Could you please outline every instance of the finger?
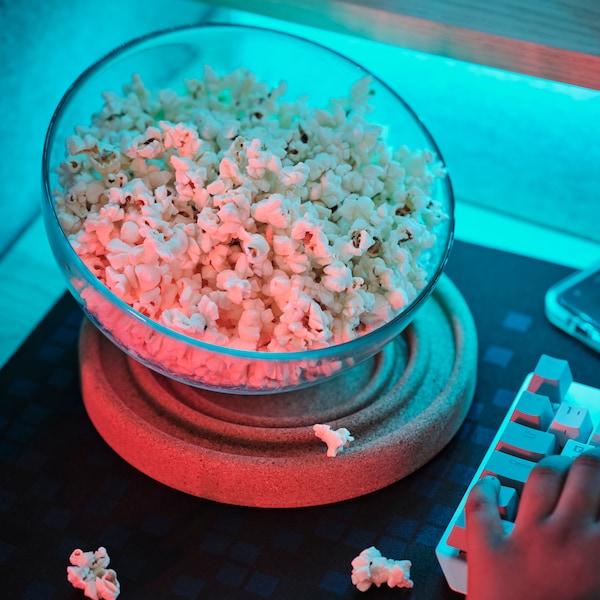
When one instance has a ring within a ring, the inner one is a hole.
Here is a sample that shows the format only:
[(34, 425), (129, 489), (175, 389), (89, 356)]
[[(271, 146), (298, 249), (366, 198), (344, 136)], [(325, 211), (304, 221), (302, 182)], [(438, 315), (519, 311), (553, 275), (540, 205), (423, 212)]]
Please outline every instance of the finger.
[(575, 459), (567, 476), (562, 493), (556, 507), (555, 515), (570, 518), (576, 517), (584, 521), (595, 520), (599, 517), (600, 501), (600, 448), (596, 448), (582, 454)]
[(467, 499), (465, 507), (467, 545), (468, 552), (478, 552), (499, 545), (506, 537), (498, 509), (498, 495), (501, 487), (498, 479), (492, 476), (486, 476), (475, 483)]
[(532, 470), (526, 482), (522, 492), (515, 524), (516, 529), (521, 523), (536, 523), (552, 514), (557, 504), (565, 482), (567, 474), (572, 462), (570, 458), (558, 455), (554, 455), (542, 459)]

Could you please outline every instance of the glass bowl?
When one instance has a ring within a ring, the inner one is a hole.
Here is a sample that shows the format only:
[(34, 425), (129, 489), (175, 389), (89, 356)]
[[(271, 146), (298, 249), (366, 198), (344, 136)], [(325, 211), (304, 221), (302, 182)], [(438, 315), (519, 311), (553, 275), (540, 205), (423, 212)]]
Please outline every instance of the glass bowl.
[(302, 388), (339, 374), (372, 357), (406, 328), (431, 293), (443, 271), (452, 244), (454, 221), (454, 198), (448, 176), (435, 180), (431, 197), (440, 203), (448, 217), (437, 227), (435, 244), (428, 250), (428, 281), (412, 301), (387, 323), (349, 341), (320, 348), (286, 352), (268, 352), (235, 348), (203, 342), (163, 325), (134, 309), (103, 284), (78, 256), (61, 226), (56, 209), (55, 191), (61, 187), (57, 170), (66, 157), (66, 141), (78, 125), (87, 124), (102, 106), (102, 94), (107, 91), (120, 91), (138, 73), (148, 89), (181, 88), (184, 78), (200, 78), (206, 64), (216, 72), (229, 73), (239, 67), (248, 68), (260, 80), (276, 87), (282, 79), (287, 83), (286, 99), (306, 96), (317, 106), (323, 106), (332, 98), (343, 97), (357, 80), (369, 75), (374, 94), (373, 109), (368, 118), (386, 129), (386, 144), (392, 147), (406, 146), (430, 151), (442, 165), (441, 154), (432, 137), (413, 111), (394, 91), (352, 60), (320, 45), (289, 34), (248, 26), (214, 24), (173, 29), (149, 35), (119, 47), (85, 71), (66, 92), (52, 118), (45, 142), (43, 158), (44, 201), (43, 212), (47, 232), (53, 252), (67, 280), (69, 290), (98, 329), (127, 354), (159, 373), (189, 385), (214, 391), (249, 395), (277, 393)]

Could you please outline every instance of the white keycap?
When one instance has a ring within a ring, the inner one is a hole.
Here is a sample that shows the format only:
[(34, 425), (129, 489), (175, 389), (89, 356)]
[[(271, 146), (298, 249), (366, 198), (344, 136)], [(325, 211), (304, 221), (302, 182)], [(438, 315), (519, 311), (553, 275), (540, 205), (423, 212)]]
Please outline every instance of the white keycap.
[(566, 443), (562, 451), (561, 450), (561, 455), (567, 456), (573, 458), (575, 458), (587, 450), (594, 448), (594, 446), (573, 440), (569, 438)]
[(536, 462), (547, 456), (555, 453), (556, 439), (554, 434), (539, 430), (514, 422), (508, 422), (497, 444), (496, 449), (512, 455)]
[(511, 416), (511, 420), (527, 426), (542, 430), (547, 430), (554, 416), (554, 411), (548, 397), (528, 391), (523, 391), (520, 395), (514, 410)]
[(500, 492), (498, 498), (498, 509), (502, 518), (508, 521), (514, 521), (516, 516), (518, 501), (517, 491), (513, 488), (505, 486), (501, 486)]
[[(458, 516), (454, 525), (448, 537), (448, 545), (464, 552), (467, 550), (466, 525), (466, 518), (464, 509)], [(502, 523), (504, 530), (507, 535), (511, 532), (514, 526), (514, 522), (502, 518)]]
[(580, 442), (587, 442), (592, 432), (593, 424), (589, 412), (586, 408), (579, 407), (566, 403), (562, 403), (559, 407), (551, 424), (548, 431), (555, 434), (560, 447), (564, 447), (567, 441), (570, 439)]
[(537, 364), (527, 390), (534, 393), (547, 396), (552, 403), (561, 403), (566, 395), (567, 391), (573, 380), (569, 364), (566, 360), (557, 359), (546, 355), (542, 355)]
[(588, 441), (588, 443), (592, 445), (593, 446), (600, 446), (600, 421), (599, 421), (593, 431)]
[(514, 488), (520, 493), (531, 471), (536, 464), (535, 462), (510, 455), (497, 450), (492, 452), (482, 472), (482, 476), (489, 475), (495, 475), (503, 485)]

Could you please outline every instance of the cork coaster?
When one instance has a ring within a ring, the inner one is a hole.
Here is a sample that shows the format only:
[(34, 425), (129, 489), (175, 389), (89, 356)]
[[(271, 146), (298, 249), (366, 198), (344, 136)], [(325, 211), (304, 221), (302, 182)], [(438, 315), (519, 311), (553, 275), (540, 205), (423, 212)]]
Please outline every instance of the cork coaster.
[[(410, 474), (434, 457), (451, 440), (466, 417), (475, 390), (477, 361), (477, 334), (470, 310), (454, 285), (445, 274), (406, 330), (371, 359), (327, 381), (302, 390), (262, 396), (222, 394), (188, 386), (157, 373), (126, 355), (86, 320), (81, 329), (79, 350), (83, 400), (90, 419), (107, 444), (132, 466), (163, 484), (196, 496), (231, 504), (261, 507), (296, 507), (326, 504), (360, 496), (382, 488)], [(327, 446), (314, 435), (313, 426), (316, 422), (349, 429), (355, 440), (335, 457), (326, 457)]]

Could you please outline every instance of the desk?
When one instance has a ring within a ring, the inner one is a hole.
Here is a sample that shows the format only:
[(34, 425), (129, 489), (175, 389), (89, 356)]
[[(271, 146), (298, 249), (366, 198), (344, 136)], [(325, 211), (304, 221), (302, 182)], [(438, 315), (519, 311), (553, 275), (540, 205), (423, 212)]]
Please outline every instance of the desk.
[(350, 561), (363, 549), (375, 544), (385, 556), (412, 560), (413, 592), (381, 589), (373, 597), (394, 599), (449, 600), (460, 597), (447, 588), (433, 550), (523, 379), (544, 351), (569, 360), (575, 380), (600, 387), (599, 356), (551, 326), (542, 315), (543, 293), (551, 283), (570, 272), (570, 268), (457, 241), (447, 271), (471, 307), (479, 335), (478, 385), (470, 412), (455, 438), (426, 466), (401, 481), (375, 493), (332, 505), (298, 509), (258, 509), (223, 505), (185, 495), (153, 481), (126, 464), (100, 438), (83, 410), (78, 381), (77, 337), (81, 314), (69, 295), (64, 297), (0, 372), (1, 405), (0, 559), (7, 574), (2, 585), (6, 597), (45, 600), (73, 597), (64, 572), (72, 549), (107, 547), (121, 582), (123, 598), (148, 600), (213, 598), (236, 600), (265, 598), (292, 600), (357, 598), (359, 594), (350, 583)]

